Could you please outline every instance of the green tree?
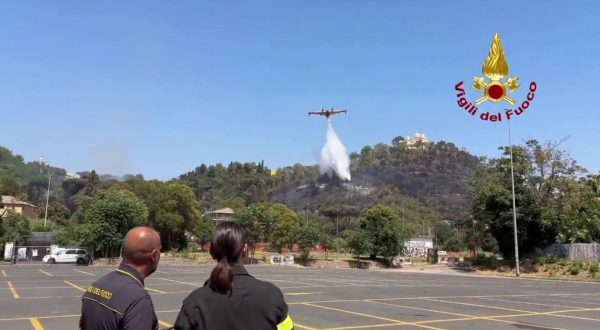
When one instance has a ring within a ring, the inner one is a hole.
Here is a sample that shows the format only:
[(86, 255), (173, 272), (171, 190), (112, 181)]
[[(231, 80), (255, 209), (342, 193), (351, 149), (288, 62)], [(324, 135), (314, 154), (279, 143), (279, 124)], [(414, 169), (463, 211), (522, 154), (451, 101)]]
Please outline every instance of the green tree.
[(186, 233), (194, 231), (194, 227), (202, 216), (202, 208), (191, 188), (180, 183), (165, 183), (157, 180), (145, 181), (143, 179), (134, 177), (118, 187), (131, 191), (144, 200), (149, 210), (148, 223), (160, 233), (163, 249), (167, 250), (173, 248), (181, 249), (187, 247), (187, 242)]
[(256, 204), (252, 204), (242, 211), (236, 214), (236, 218), (240, 224), (248, 231), (248, 239), (252, 242), (267, 242), (271, 240), (275, 220), (270, 212), (271, 204), (267, 203), (258, 203)]
[(29, 238), (31, 236), (30, 219), (22, 215), (15, 212), (9, 211), (4, 220), (4, 232), (2, 237), (2, 241), (7, 242), (14, 242), (17, 244), (24, 244)]
[[(576, 209), (570, 206), (578, 204), (581, 186), (577, 182), (577, 178), (584, 170), (567, 154), (559, 148), (561, 141), (542, 144), (535, 140), (529, 140), (522, 146), (513, 146), (514, 174), (519, 245), (519, 249), (522, 254), (532, 253), (537, 248), (542, 248), (553, 243), (557, 240), (562, 241), (590, 241), (593, 236), (588, 234), (586, 230), (581, 231), (586, 220), (578, 223), (579, 219), (590, 219), (587, 212), (570, 212)], [(502, 158), (489, 160), (478, 169), (475, 175), (472, 208), (479, 247), (483, 245), (485, 230), (489, 231), (497, 241), (499, 250), (505, 257), (512, 257), (514, 253), (512, 195), (511, 190), (510, 147), (502, 147)], [(592, 204), (590, 210), (595, 209)]]
[(458, 252), (461, 251), (465, 249), (465, 246), (464, 242), (457, 236), (455, 235), (451, 237), (443, 244), (445, 250), (450, 251)]
[(128, 191), (115, 189), (112, 189), (98, 195), (95, 199), (86, 205), (79, 215), (79, 220), (81, 224), (78, 228), (77, 235), (82, 245), (90, 248), (95, 251), (100, 250), (106, 251), (117, 246), (127, 232), (133, 227), (147, 224), (148, 210), (143, 201), (134, 194)]
[(300, 260), (306, 263), (310, 257), (310, 251), (318, 245), (321, 240), (321, 238), (319, 230), (311, 226), (301, 226), (297, 231), (295, 240), (299, 247), (300, 253)]
[(69, 225), (70, 211), (65, 205), (59, 202), (51, 202), (48, 207), (48, 218), (47, 220), (54, 224), (61, 226), (65, 226)]
[(365, 230), (370, 235), (373, 248), (370, 255), (373, 260), (377, 255), (381, 255), (389, 261), (395, 256), (401, 253), (404, 249), (404, 243), (407, 239), (406, 235), (401, 228), (400, 218), (397, 211), (389, 207), (380, 205), (377, 205), (364, 212), (360, 223), (361, 229)]
[(274, 204), (269, 209), (269, 213), (274, 221), (274, 225), (271, 240), (271, 245), (277, 249), (279, 253), (282, 253), (283, 246), (288, 246), (289, 249), (294, 242), (295, 238), (294, 236), (300, 225), (300, 221), (297, 213), (286, 206), (282, 204)]
[(201, 218), (195, 222), (191, 232), (195, 238), (196, 243), (199, 244), (202, 249), (211, 241), (212, 235), (214, 231), (214, 225), (212, 221), (207, 219)]
[(290, 247), (294, 242), (294, 236), (300, 224), (300, 220), (298, 214), (283, 204), (274, 203), (259, 203), (249, 205), (248, 207), (236, 215), (238, 221), (248, 232), (250, 242), (270, 242), (271, 246), (278, 250), (280, 254), (284, 246)]
[(351, 235), (348, 239), (348, 246), (351, 251), (353, 255), (357, 260), (357, 262), (360, 262), (360, 256), (364, 255), (371, 254), (374, 248), (371, 235), (368, 231), (364, 230), (358, 230)]

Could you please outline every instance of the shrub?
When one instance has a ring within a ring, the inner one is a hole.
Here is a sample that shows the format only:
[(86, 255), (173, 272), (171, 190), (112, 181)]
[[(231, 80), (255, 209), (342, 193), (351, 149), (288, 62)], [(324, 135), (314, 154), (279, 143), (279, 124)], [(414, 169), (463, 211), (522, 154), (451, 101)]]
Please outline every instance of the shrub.
[(582, 269), (583, 267), (583, 263), (580, 261), (575, 261), (570, 265), (569, 270), (572, 276), (573, 275), (578, 275)]
[(347, 244), (343, 237), (336, 237), (332, 239), (331, 244), (331, 250), (337, 253), (341, 253), (340, 252)]
[(466, 248), (464, 243), (460, 238), (456, 236), (451, 236), (447, 241), (444, 247), (447, 251), (451, 251), (458, 252), (463, 250)]
[(559, 257), (559, 256), (552, 254), (545, 254), (543, 255), (539, 255), (535, 257), (535, 261), (539, 264), (541, 265), (548, 264), (553, 264), (559, 262), (562, 258)]
[(597, 261), (593, 261), (589, 266), (589, 271), (591, 275), (592, 278), (595, 278), (597, 273), (598, 273), (599, 269), (599, 265)]
[(494, 269), (498, 268), (499, 264), (497, 259), (493, 256), (487, 256), (484, 254), (478, 254), (474, 257), (472, 261), (472, 265), (475, 266), (479, 266)]
[(555, 265), (551, 265), (549, 268), (548, 272), (549, 276), (556, 276), (557, 268), (557, 266)]

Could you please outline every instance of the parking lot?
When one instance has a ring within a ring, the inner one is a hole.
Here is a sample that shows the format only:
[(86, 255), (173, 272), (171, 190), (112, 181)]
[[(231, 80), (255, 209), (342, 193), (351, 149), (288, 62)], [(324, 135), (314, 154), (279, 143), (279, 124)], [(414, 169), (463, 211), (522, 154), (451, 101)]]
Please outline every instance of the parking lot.
[[(523, 279), (424, 274), (392, 271), (311, 269), (285, 266), (248, 266), (248, 271), (257, 278), (270, 281), (280, 287), (284, 293), (297, 329), (453, 329), (600, 329), (600, 287), (599, 283)], [(82, 293), (92, 281), (115, 268), (106, 266), (49, 265), (41, 264), (0, 265), (0, 329), (47, 329), (54, 330), (77, 329)], [(184, 297), (204, 282), (210, 272), (210, 267), (161, 265), (156, 273), (146, 279), (146, 287), (152, 297), (161, 326), (168, 327), (174, 322)]]

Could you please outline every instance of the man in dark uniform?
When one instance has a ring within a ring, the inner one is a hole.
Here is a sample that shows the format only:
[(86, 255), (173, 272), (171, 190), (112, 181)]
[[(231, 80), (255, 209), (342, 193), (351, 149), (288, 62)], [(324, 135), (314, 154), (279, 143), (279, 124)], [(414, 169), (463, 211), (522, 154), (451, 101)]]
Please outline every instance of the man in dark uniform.
[(150, 296), (144, 288), (144, 279), (155, 271), (159, 263), (161, 246), (159, 234), (153, 229), (148, 227), (137, 227), (130, 230), (125, 237), (123, 249), (123, 261), (117, 270), (104, 276), (92, 284), (84, 294), (82, 298), (82, 313), (79, 324), (81, 330), (107, 329), (122, 330), (153, 330), (158, 329), (158, 322)]

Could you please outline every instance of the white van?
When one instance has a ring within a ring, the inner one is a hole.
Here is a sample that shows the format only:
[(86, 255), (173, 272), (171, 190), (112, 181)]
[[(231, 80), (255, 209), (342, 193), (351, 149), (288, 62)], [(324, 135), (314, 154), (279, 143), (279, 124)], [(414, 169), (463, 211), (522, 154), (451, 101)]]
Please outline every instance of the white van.
[(87, 253), (84, 249), (78, 248), (58, 248), (55, 253), (44, 256), (42, 260), (44, 262), (52, 264), (57, 263), (69, 263), (86, 264), (88, 259), (87, 257)]

